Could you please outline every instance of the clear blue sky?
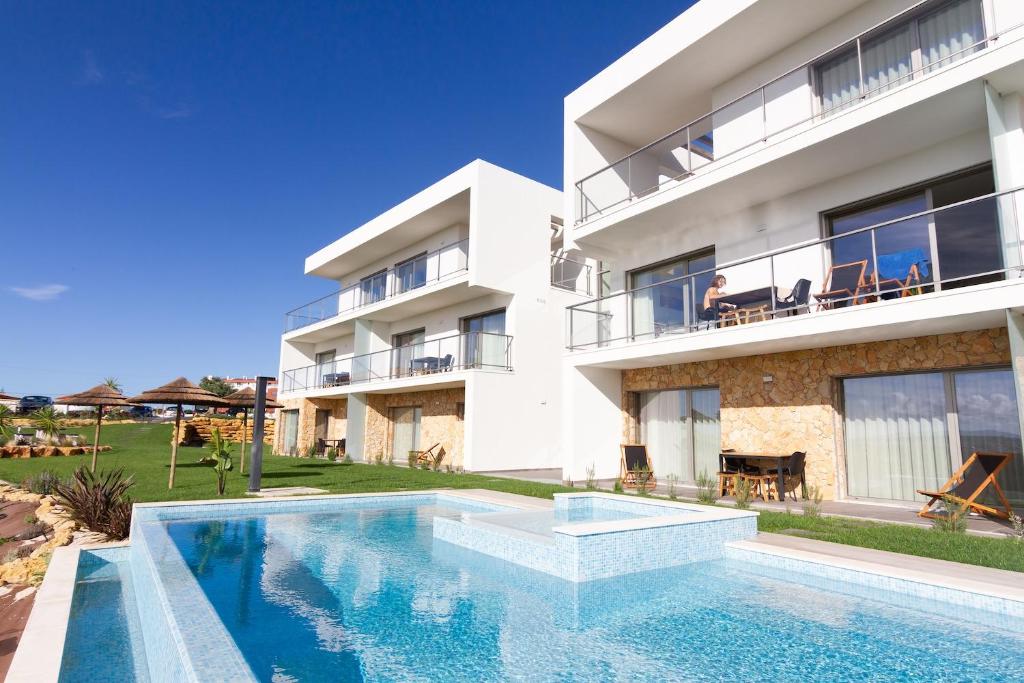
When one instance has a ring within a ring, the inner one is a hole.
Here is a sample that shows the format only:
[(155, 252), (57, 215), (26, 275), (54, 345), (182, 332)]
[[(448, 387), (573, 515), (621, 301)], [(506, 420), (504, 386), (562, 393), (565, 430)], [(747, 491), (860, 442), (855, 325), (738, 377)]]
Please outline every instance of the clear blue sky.
[(562, 100), (565, 95), (684, 10), (692, 0), (453, 2), (7, 2), (0, 5), (0, 255), (0, 388), (14, 394), (78, 392), (114, 375), (133, 393), (180, 376), (275, 374), (284, 311), (332, 291), (332, 283), (302, 275), (303, 257), (478, 156), (556, 187), (561, 187)]

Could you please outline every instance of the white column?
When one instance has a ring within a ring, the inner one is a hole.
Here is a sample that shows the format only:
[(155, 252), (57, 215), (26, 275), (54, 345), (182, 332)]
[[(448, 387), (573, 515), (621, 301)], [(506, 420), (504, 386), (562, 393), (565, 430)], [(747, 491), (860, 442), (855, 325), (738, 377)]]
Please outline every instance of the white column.
[[(1004, 191), (1024, 186), (1024, 103), (1020, 93), (999, 93), (991, 85), (986, 83), (985, 89), (986, 107), (996, 191)], [(1021, 227), (1024, 216), (1024, 191), (1000, 199), (998, 203), (1006, 266), (1021, 265)]]

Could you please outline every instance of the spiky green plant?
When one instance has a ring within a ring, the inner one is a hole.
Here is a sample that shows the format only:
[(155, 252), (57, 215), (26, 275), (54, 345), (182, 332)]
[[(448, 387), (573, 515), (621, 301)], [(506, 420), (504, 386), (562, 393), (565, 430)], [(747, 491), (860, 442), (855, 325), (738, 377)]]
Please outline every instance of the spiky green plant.
[(113, 377), (108, 377), (104, 379), (103, 384), (104, 385), (120, 393), (122, 390), (122, 385), (117, 378)]
[(698, 502), (705, 504), (714, 504), (718, 497), (718, 493), (717, 480), (709, 475), (706, 470), (702, 470), (696, 479), (697, 495)]
[(51, 443), (57, 441), (61, 432), (65, 427), (65, 418), (52, 406), (44, 406), (33, 412), (30, 417), (34, 428), (44, 434)]
[(14, 430), (14, 426), (13, 422), (14, 416), (14, 412), (8, 407), (10, 406), (0, 404), (0, 444), (13, 436)]
[(110, 540), (122, 540), (128, 537), (130, 529), (132, 502), (127, 493), (134, 484), (133, 476), (125, 476), (124, 468), (119, 468), (106, 473), (93, 474), (87, 467), (79, 467), (74, 473), (70, 481), (56, 484), (55, 492), (60, 503), (71, 519), (80, 523), (88, 529), (103, 534)]
[(211, 431), (211, 437), (208, 448), (210, 454), (205, 457), (199, 462), (212, 466), (217, 478), (217, 491), (219, 496), (223, 496), (226, 490), (227, 474), (232, 468), (232, 462), (229, 442), (222, 438), (219, 427)]

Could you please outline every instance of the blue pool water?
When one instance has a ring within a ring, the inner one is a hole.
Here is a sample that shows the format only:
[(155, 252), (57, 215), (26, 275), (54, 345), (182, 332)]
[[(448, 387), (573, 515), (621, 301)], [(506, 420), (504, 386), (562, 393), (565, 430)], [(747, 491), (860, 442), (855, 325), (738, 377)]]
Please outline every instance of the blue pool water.
[(130, 572), (125, 556), (127, 549), (117, 549), (104, 557), (104, 553), (82, 553), (72, 601), (70, 621), (61, 662), (60, 683), (94, 683), (98, 681), (148, 681), (148, 669), (141, 637), (139, 620)]
[(411, 504), (405, 507), (164, 522), (168, 533), (256, 676), (265, 681), (529, 680), (534, 681), (647, 680), (962, 681), (1024, 681), (1024, 635), (966, 623), (949, 608), (921, 605), (927, 612), (893, 606), (900, 602), (881, 592), (874, 601), (786, 581), (728, 561), (715, 561), (576, 585), (434, 540), (431, 533), (434, 515), (458, 517), (463, 511), (449, 506)]

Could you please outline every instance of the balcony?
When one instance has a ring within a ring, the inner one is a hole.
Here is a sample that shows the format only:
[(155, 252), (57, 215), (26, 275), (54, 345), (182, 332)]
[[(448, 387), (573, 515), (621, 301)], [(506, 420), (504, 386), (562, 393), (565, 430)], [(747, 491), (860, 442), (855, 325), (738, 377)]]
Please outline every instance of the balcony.
[(281, 392), (339, 388), (387, 381), (422, 377), (434, 380), (443, 378), (446, 372), (475, 369), (508, 372), (512, 370), (511, 346), (512, 336), (481, 332), (470, 332), (393, 348), (285, 371), (282, 377)]
[(579, 225), (700, 176), (704, 172), (718, 167), (723, 159), (740, 157), (779, 141), (789, 139), (829, 121), (862, 102), (900, 90), (982, 50), (1017, 26), (1002, 26), (999, 33), (986, 26), (981, 14), (981, 2), (921, 3), (807, 61), (579, 180), (575, 187), (575, 223)]
[(431, 285), (454, 279), (468, 271), (468, 254), (469, 240), (465, 239), (401, 263), (391, 268), (371, 275), (330, 295), (321, 298), (286, 313), (284, 333), (286, 333), (336, 317), (352, 313), (366, 307), (398, 297)]
[[(804, 243), (568, 307), (568, 349), (579, 350), (628, 345), (645, 341), (679, 339), (696, 332), (708, 333), (701, 341), (712, 347), (714, 336), (763, 323), (766, 337), (770, 326), (797, 316), (809, 319), (839, 310), (870, 311), (872, 306), (926, 300), (936, 293), (1021, 277), (1023, 258), (1018, 215), (1024, 205), (1024, 190), (1019, 189), (990, 194), (843, 232), (827, 238)], [(710, 306), (704, 307), (705, 296), (716, 275), (724, 276), (723, 295), (709, 298)]]
[(592, 265), (555, 255), (551, 256), (551, 276), (550, 281), (552, 286), (561, 289), (592, 297)]

